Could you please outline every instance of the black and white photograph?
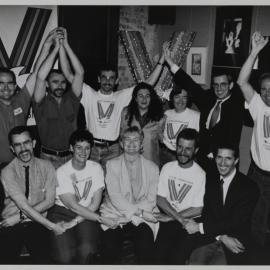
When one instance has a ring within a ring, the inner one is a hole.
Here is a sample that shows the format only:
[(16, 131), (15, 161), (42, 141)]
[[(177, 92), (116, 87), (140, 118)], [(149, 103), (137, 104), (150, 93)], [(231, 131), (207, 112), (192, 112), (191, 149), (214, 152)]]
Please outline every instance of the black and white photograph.
[(270, 55), (270, 5), (196, 5), (180, 3), (130, 4), (94, 4), (90, 2), (86, 4), (0, 4), (0, 268), (30, 266), (75, 268), (85, 265), (102, 268), (139, 266), (143, 269), (153, 267), (157, 269), (212, 265), (227, 266), (270, 266)]

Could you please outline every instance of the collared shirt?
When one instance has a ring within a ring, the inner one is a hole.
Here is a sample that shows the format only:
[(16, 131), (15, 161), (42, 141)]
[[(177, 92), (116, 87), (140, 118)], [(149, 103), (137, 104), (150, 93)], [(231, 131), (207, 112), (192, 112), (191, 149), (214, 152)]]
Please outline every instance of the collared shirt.
[[(206, 123), (206, 128), (209, 129), (211, 118), (214, 110), (217, 103), (220, 102), (219, 107), (220, 105), (220, 109), (221, 107), (224, 102), (230, 98), (230, 95), (225, 98), (221, 100), (219, 99), (218, 98), (215, 104), (211, 110), (210, 110)], [(216, 122), (217, 124), (220, 120), (220, 116), (221, 108)]]
[(220, 181), (222, 178), (224, 182), (223, 185), (223, 203), (225, 203), (226, 196), (230, 185), (236, 173), (236, 169), (234, 168), (233, 172), (228, 176), (226, 177), (221, 177), (220, 175)]
[[(220, 175), (220, 182), (222, 178), (224, 182), (223, 185), (223, 203), (225, 203), (227, 193), (230, 185), (236, 173), (236, 169), (234, 168), (233, 172), (230, 175), (226, 177), (221, 177)], [(199, 230), (201, 234), (204, 234), (203, 223), (199, 223)], [(216, 239), (219, 240), (219, 236), (217, 236)]]
[(12, 98), (10, 105), (6, 105), (0, 102), (0, 149), (1, 147), (0, 156), (0, 163), (10, 162), (14, 157), (9, 147), (8, 136), (9, 131), (14, 127), (20, 125), (26, 125), (27, 117), (31, 99), (28, 91), (25, 87), (20, 90), (16, 92), (16, 93)]
[(80, 103), (80, 99), (69, 89), (63, 96), (60, 105), (49, 93), (44, 97), (41, 102), (37, 103), (33, 102), (33, 110), (37, 124), (40, 138), (43, 146), (50, 149), (54, 150), (63, 151), (69, 149), (69, 138), (72, 133), (77, 129), (77, 117)]
[(9, 217), (15, 214), (19, 213), (19, 209), (15, 203), (12, 199), (13, 196), (22, 195), (24, 196), (25, 192), (25, 168), (22, 166), (28, 165), (30, 166), (29, 173), (29, 194), (28, 201), (31, 206), (35, 205), (43, 201), (48, 190), (52, 190), (56, 188), (56, 173), (54, 168), (49, 161), (39, 159), (34, 157), (30, 163), (26, 164), (22, 162), (17, 158), (13, 159), (13, 161), (3, 169), (1, 176), (1, 180), (3, 184), (5, 192), (4, 211), (3, 209), (2, 216), (4, 219)]

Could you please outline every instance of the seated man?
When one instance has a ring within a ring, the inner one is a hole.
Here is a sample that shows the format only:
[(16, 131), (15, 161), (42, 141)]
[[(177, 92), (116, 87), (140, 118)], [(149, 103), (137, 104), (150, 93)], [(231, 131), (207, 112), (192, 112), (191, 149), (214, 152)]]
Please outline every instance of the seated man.
[(238, 149), (233, 145), (224, 143), (217, 146), (217, 150), (214, 152), (216, 165), (217, 169), (215, 168), (207, 173), (206, 189), (204, 199), (204, 205), (202, 213), (202, 222), (200, 223), (191, 220), (184, 226), (189, 234), (193, 234), (199, 244), (208, 244), (196, 250), (190, 260), (190, 264), (224, 264), (224, 261), (220, 261), (220, 256), (224, 251), (227, 264), (249, 264), (248, 259), (248, 254), (251, 243), (251, 219), (259, 194), (257, 184), (241, 173), (237, 171), (236, 166), (238, 162)]
[(187, 232), (184, 229), (185, 219), (195, 217), (200, 215), (203, 207), (203, 199), (205, 188), (205, 171), (193, 160), (198, 150), (198, 132), (194, 129), (188, 128), (181, 131), (177, 137), (176, 142), (176, 150), (177, 160), (169, 162), (163, 166), (160, 174), (157, 197), (157, 206), (169, 216), (163, 215), (155, 216), (160, 221), (160, 227), (156, 242), (156, 247), (157, 247), (155, 256), (157, 264), (185, 264), (186, 258), (180, 251), (181, 244), (188, 236)]
[(90, 263), (93, 256), (97, 252), (97, 248), (99, 237), (99, 225), (97, 222), (103, 223), (109, 226), (114, 225), (114, 221), (108, 218), (102, 218), (96, 212), (99, 207), (101, 201), (104, 184), (104, 175), (101, 166), (96, 162), (88, 160), (93, 144), (93, 138), (91, 133), (86, 130), (76, 130), (70, 137), (70, 147), (73, 154), (72, 159), (57, 169), (57, 177), (58, 185), (56, 191), (56, 203), (54, 207), (50, 212), (49, 216), (50, 220), (57, 222), (62, 222), (62, 226), (66, 228), (66, 232), (61, 235), (53, 235), (53, 246), (52, 255), (54, 262), (64, 264), (76, 263), (77, 264), (85, 264)]
[(49, 249), (48, 244), (49, 229), (58, 234), (64, 233), (65, 229), (58, 224), (53, 223), (45, 218), (46, 212), (54, 203), (55, 196), (56, 178), (55, 170), (49, 161), (44, 161), (33, 156), (33, 149), (36, 143), (32, 138), (28, 127), (24, 126), (17, 126), (9, 132), (9, 140), (11, 148), (17, 157), (2, 170), (1, 180), (3, 184), (5, 192), (5, 206), (2, 215), (2, 220), (0, 223), (0, 236), (1, 240), (0, 251), (0, 263), (16, 264), (23, 246), (26, 246), (33, 260), (33, 263), (41, 264), (48, 263), (47, 257)]
[(105, 264), (115, 264), (119, 263), (122, 242), (124, 235), (129, 234), (134, 244), (135, 252), (138, 260), (137, 264), (151, 264), (154, 244), (154, 237), (157, 221), (152, 214), (156, 205), (156, 195), (159, 173), (158, 168), (153, 162), (146, 159), (140, 154), (143, 138), (143, 133), (138, 127), (132, 126), (126, 129), (122, 132), (120, 144), (124, 152), (122, 155), (107, 162), (106, 168), (107, 172), (105, 181), (106, 183), (106, 191), (104, 201), (100, 208), (101, 216), (110, 217), (117, 219), (118, 225), (110, 228), (102, 226), (104, 230), (102, 238), (102, 253)]

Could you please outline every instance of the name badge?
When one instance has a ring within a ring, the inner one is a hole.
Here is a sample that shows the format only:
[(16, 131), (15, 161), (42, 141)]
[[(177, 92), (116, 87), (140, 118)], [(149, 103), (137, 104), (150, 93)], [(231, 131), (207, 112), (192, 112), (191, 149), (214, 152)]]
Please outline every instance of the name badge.
[(23, 111), (21, 107), (18, 108), (14, 110), (14, 114), (15, 116), (22, 113)]

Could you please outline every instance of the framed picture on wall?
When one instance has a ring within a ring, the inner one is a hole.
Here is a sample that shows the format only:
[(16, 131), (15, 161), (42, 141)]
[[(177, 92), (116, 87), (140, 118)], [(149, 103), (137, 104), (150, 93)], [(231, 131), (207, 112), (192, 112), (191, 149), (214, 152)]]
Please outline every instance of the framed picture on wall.
[(187, 67), (186, 71), (193, 79), (195, 81), (199, 84), (206, 84), (206, 68), (207, 52), (207, 48), (203, 47), (191, 47), (187, 56)]
[(248, 6), (226, 6), (224, 7), (217, 7), (216, 12), (215, 44), (214, 47), (214, 66), (223, 66), (236, 68), (240, 68), (243, 64), (248, 55), (249, 51), (250, 37), (250, 33), (252, 13), (252, 7)]

